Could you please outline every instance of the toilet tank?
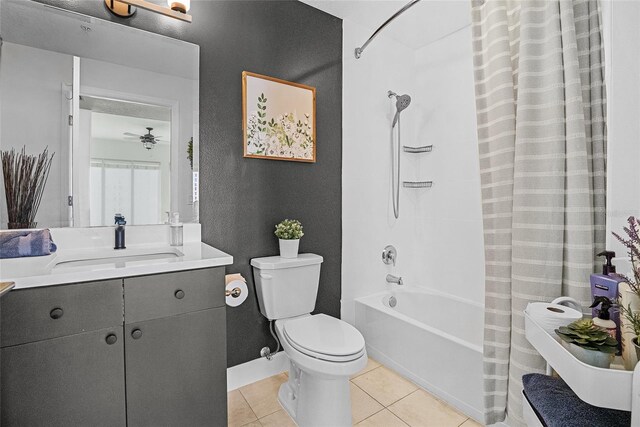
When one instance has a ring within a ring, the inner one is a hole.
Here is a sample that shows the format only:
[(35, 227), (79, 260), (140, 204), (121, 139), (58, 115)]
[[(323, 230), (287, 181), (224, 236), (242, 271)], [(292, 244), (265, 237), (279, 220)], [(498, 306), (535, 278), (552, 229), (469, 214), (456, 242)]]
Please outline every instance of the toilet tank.
[(320, 269), (323, 257), (313, 254), (299, 254), (297, 258), (283, 258), (279, 256), (256, 258), (251, 260), (260, 310), (263, 315), (270, 320), (284, 319), (310, 313), (314, 310), (319, 283)]

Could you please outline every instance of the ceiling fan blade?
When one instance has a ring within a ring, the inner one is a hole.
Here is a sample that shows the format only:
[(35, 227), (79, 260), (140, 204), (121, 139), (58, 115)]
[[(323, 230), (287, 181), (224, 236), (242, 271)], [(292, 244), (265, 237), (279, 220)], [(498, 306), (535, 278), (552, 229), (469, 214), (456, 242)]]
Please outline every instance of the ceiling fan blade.
[(137, 137), (141, 137), (141, 135), (132, 133), (130, 132), (127, 132), (123, 133), (123, 135)]

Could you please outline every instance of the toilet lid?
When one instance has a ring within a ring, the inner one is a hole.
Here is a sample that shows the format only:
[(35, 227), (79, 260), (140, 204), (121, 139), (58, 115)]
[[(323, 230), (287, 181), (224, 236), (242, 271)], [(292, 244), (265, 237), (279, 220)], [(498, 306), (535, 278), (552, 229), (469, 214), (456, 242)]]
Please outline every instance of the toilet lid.
[(342, 361), (353, 360), (363, 353), (365, 345), (364, 339), (361, 333), (351, 325), (341, 320), (323, 314), (319, 314), (291, 320), (284, 325), (284, 334), (293, 347), (304, 353), (317, 358), (333, 361)]

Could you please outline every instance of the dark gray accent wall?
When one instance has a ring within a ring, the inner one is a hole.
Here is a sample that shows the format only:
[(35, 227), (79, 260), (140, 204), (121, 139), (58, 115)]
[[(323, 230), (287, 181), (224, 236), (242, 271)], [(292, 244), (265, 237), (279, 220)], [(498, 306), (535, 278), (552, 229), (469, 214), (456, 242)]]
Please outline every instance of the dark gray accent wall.
[[(235, 262), (226, 272), (241, 272), (248, 280), (252, 296), (238, 308), (227, 308), (228, 365), (232, 366), (257, 358), (262, 347), (267, 345), (274, 349), (275, 343), (268, 332), (268, 323), (259, 311), (250, 264), (251, 258), (278, 254), (278, 244), (273, 232), (275, 224), (285, 218), (297, 218), (303, 223), (305, 234), (301, 242), (300, 251), (316, 253), (324, 256), (316, 311), (339, 317), (341, 289), (341, 189), (342, 135), (342, 20), (296, 1), (237, 0), (231, 1), (194, 0), (192, 6), (193, 24), (187, 24), (143, 10), (128, 20), (115, 17), (106, 10), (102, 0), (37, 0), (45, 3), (192, 42), (200, 45), (200, 214), (204, 242), (232, 254)], [(243, 158), (241, 73), (245, 70), (313, 86), (317, 88), (317, 162), (313, 164)]]

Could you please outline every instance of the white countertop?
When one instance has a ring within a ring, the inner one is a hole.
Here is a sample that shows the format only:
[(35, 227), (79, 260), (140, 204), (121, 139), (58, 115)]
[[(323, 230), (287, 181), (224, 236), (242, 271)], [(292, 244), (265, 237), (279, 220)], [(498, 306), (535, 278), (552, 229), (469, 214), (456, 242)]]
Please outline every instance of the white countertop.
[(184, 246), (170, 246), (167, 241), (168, 233), (168, 226), (127, 226), (127, 249), (113, 250), (113, 227), (107, 227), (76, 229), (51, 229), (52, 236), (58, 247), (57, 252), (48, 256), (16, 258), (0, 260), (0, 282), (15, 282), (15, 289), (18, 289), (146, 275), (229, 265), (233, 263), (233, 257), (200, 241), (200, 224), (185, 224)]

